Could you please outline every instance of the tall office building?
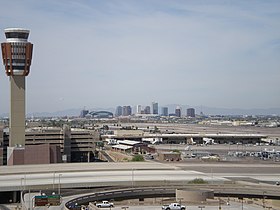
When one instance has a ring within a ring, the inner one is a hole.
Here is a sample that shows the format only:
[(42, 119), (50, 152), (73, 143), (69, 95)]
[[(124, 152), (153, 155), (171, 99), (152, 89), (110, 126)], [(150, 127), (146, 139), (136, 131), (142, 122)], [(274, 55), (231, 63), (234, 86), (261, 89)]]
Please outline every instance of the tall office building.
[(168, 116), (168, 107), (162, 107), (162, 116)]
[(158, 103), (157, 102), (153, 102), (152, 105), (152, 114), (158, 114)]
[(181, 109), (178, 105), (175, 110), (175, 114), (177, 117), (181, 117)]
[(193, 108), (188, 108), (187, 111), (187, 117), (195, 117), (195, 109)]
[(144, 110), (144, 114), (151, 114), (150, 106), (146, 106)]
[(123, 110), (122, 106), (117, 106), (115, 114), (116, 117), (121, 116), (122, 116), (123, 112), (122, 112)]
[(12, 155), (14, 148), (24, 148), (25, 144), (25, 76), (29, 75), (32, 57), (33, 43), (28, 42), (29, 30), (18, 28), (9, 28), (4, 30), (6, 38), (6, 42), (2, 43), (1, 44), (3, 62), (7, 76), (9, 76), (10, 80), (10, 107), (9, 130), (9, 145), (8, 158)]
[(128, 116), (132, 115), (132, 111), (131, 106), (123, 106), (122, 109), (122, 115), (124, 116)]
[(141, 105), (137, 105), (136, 108), (136, 114), (141, 114), (142, 109), (141, 111)]

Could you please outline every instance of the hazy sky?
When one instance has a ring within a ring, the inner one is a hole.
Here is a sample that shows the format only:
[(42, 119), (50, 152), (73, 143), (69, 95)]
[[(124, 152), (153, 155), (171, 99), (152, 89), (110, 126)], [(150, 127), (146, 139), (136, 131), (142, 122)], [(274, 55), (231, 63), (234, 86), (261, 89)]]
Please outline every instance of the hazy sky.
[[(229, 108), (261, 108), (280, 107), (280, 0), (201, 1), (197, 0), (110, 0), (50, 0), (46, 1), (40, 0), (0, 0), (0, 41), (5, 42), (3, 29), (9, 27), (23, 27), (31, 30), (29, 41), (34, 44), (34, 55), (30, 73), (27, 79), (27, 112), (55, 111), (73, 108), (114, 107), (118, 105), (150, 105), (152, 101), (157, 101), (159, 105), (176, 104), (202, 105)], [(0, 113), (9, 112), (9, 79), (5, 74), (3, 65), (1, 65), (0, 78)]]

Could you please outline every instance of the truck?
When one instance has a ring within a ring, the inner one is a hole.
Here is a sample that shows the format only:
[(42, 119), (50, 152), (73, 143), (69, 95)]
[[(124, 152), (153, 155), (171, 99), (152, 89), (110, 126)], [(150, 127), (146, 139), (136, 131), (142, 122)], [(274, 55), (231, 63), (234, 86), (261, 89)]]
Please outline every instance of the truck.
[(105, 200), (100, 203), (96, 203), (96, 206), (99, 208), (103, 208), (114, 207), (114, 204)]
[(172, 203), (169, 205), (164, 205), (162, 206), (162, 210), (186, 210), (186, 207), (178, 203)]

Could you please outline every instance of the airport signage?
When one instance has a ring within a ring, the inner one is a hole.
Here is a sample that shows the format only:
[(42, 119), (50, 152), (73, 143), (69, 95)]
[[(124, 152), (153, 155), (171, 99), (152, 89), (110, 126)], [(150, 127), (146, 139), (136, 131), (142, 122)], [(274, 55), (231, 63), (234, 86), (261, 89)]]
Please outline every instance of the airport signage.
[(48, 203), (48, 196), (35, 196), (35, 206), (46, 206)]
[(61, 196), (59, 195), (48, 195), (50, 196), (45, 195), (43, 196), (35, 196), (35, 207), (38, 206), (59, 206), (61, 203)]
[(50, 206), (58, 206), (62, 203), (59, 201), (61, 201), (60, 197), (61, 199), (60, 195), (50, 195), (52, 196), (48, 196), (48, 202)]

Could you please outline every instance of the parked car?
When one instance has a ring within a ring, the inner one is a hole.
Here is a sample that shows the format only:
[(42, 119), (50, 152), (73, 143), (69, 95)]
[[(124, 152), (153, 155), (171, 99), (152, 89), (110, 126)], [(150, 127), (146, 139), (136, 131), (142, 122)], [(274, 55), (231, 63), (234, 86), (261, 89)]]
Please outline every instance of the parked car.
[(162, 206), (162, 210), (186, 210), (186, 207), (182, 205), (181, 205), (178, 203), (172, 203), (169, 205), (164, 205)]
[(103, 208), (114, 207), (114, 204), (107, 201), (103, 201), (100, 203), (96, 203), (96, 206), (99, 208)]

